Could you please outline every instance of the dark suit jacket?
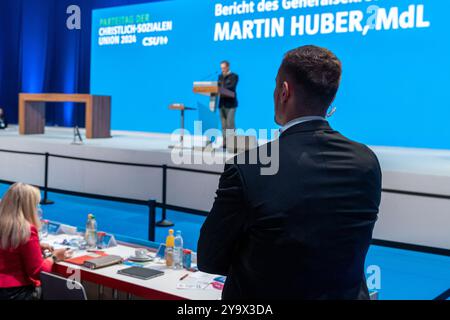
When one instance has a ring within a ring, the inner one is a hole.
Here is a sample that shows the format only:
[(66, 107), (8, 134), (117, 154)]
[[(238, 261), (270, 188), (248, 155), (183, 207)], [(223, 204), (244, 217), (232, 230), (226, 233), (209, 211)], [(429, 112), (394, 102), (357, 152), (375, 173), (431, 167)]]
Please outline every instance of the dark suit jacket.
[[(219, 77), (218, 82), (219, 87), (223, 87), (232, 91), (236, 93), (238, 83), (239, 79), (238, 75), (234, 73), (231, 73), (224, 77), (222, 73)], [(219, 108), (236, 108), (238, 105), (237, 93), (235, 98), (221, 97), (220, 96), (219, 104)]]
[(198, 266), (201, 271), (227, 276), (223, 295), (224, 299), (268, 298), (273, 299), (368, 299), (368, 294), (365, 279), (365, 259), (372, 237), (372, 231), (377, 218), (381, 195), (381, 170), (377, 159), (373, 152), (364, 145), (351, 141), (332, 129), (326, 121), (311, 121), (290, 128), (279, 137), (279, 172), (274, 175), (260, 175), (261, 164), (227, 164), (220, 180), (215, 203), (202, 228), (198, 245)]

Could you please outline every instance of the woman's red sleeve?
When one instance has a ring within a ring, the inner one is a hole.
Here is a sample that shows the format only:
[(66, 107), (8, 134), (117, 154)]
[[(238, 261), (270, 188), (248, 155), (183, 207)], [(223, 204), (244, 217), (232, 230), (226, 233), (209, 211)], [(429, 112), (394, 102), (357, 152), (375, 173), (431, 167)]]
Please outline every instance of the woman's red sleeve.
[(30, 238), (27, 243), (23, 244), (20, 249), (21, 251), (21, 256), (24, 268), (26, 273), (33, 282), (39, 283), (39, 276), (41, 271), (50, 272), (52, 271), (53, 261), (50, 259), (43, 259), (37, 229), (33, 226), (31, 229), (31, 233)]

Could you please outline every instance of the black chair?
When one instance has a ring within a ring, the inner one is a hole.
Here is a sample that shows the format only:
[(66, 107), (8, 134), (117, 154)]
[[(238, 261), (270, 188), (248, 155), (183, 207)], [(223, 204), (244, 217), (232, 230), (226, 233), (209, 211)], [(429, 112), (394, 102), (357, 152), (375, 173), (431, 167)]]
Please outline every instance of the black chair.
[(86, 292), (83, 286), (78, 282), (58, 276), (57, 275), (45, 272), (41, 272), (40, 276), (41, 282), (42, 296), (42, 300), (87, 300)]

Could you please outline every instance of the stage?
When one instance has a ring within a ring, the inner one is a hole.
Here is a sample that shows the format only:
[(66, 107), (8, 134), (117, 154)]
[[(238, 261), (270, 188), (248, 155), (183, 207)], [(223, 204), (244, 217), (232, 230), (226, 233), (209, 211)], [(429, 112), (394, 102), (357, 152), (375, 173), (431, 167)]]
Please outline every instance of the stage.
[[(208, 211), (213, 203), (220, 173), (223, 169), (223, 161), (234, 155), (220, 149), (210, 152), (186, 149), (184, 153), (204, 160), (203, 163), (183, 164), (174, 163), (170, 146), (174, 143), (169, 134), (120, 131), (112, 131), (113, 139), (84, 140), (82, 145), (73, 145), (73, 128), (63, 128), (47, 127), (44, 135), (19, 136), (17, 126), (13, 126), (0, 132), (0, 150), (26, 152), (30, 154), (0, 152), (0, 180), (11, 181), (19, 181), (43, 186), (45, 175), (45, 152), (57, 157), (49, 157), (48, 170), (48, 184), (50, 188), (76, 192), (139, 200), (155, 199), (161, 203), (164, 197), (161, 186), (164, 178), (161, 166), (165, 165), (174, 168), (186, 168), (198, 170), (194, 172), (179, 170), (167, 170), (166, 183), (166, 203), (173, 206)], [(432, 247), (450, 249), (450, 151), (442, 150), (397, 148), (393, 147), (372, 147), (379, 158), (383, 172), (383, 196), (379, 220), (376, 227), (374, 237), (378, 239)], [(111, 163), (97, 163), (85, 159), (106, 161)]]

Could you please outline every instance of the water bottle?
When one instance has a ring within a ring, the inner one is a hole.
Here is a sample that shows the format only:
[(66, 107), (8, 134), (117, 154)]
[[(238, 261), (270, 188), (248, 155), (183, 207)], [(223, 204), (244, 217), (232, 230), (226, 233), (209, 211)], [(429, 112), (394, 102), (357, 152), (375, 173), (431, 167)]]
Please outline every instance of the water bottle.
[(97, 223), (93, 214), (88, 214), (88, 219), (86, 225), (86, 231), (85, 238), (87, 245), (87, 249), (95, 249), (97, 246)]
[(183, 267), (183, 239), (181, 235), (181, 231), (176, 231), (176, 236), (174, 242), (174, 269), (182, 269)]
[(42, 221), (44, 217), (43, 216), (43, 211), (40, 205), (40, 203), (37, 207), (37, 214), (40, 221)]
[(44, 227), (45, 221), (44, 223), (43, 211), (40, 206), (38, 204), (37, 211), (38, 218), (40, 222), (40, 228), (38, 232), (39, 233), (39, 237), (41, 240), (47, 236), (48, 234), (48, 227), (47, 230), (47, 235), (44, 235), (45, 232)]
[(44, 239), (48, 237), (49, 232), (48, 229), (49, 221), (47, 220), (42, 220), (41, 223), (40, 235), (40, 239)]

